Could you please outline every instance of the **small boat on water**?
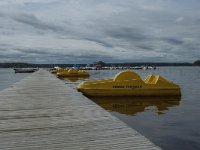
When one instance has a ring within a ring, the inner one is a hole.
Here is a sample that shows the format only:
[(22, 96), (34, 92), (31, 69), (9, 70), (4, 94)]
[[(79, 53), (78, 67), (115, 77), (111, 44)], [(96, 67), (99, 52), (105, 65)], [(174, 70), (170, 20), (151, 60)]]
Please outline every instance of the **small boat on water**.
[(161, 76), (160, 75), (156, 76), (152, 75), (147, 76), (145, 80), (142, 80), (138, 74), (134, 72), (127, 70), (125, 71), (119, 72), (113, 79), (109, 79), (92, 81), (87, 81), (83, 82), (78, 85), (77, 90), (83, 93), (84, 95), (89, 96), (170, 96), (181, 95), (180, 88), (178, 85), (172, 82), (167, 80)]
[(83, 70), (71, 69), (67, 69), (62, 71), (61, 71), (57, 73), (57, 76), (62, 78), (65, 77), (89, 77), (90, 76), (89, 73)]
[(39, 70), (37, 69), (39, 68), (14, 68), (15, 73), (32, 73)]

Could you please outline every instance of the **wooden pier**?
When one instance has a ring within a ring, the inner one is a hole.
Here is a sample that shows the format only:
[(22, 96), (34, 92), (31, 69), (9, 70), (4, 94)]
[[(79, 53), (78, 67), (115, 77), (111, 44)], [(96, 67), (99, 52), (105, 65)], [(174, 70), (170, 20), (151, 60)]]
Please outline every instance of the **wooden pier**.
[(153, 150), (161, 149), (146, 138), (106, 111), (91, 101), (75, 90), (69, 87), (62, 81), (61, 81), (47, 71), (43, 70), (39, 70), (17, 83), (11, 87), (0, 92), (0, 150), (77, 150), (109, 150), (111, 149), (118, 150), (148, 149)]

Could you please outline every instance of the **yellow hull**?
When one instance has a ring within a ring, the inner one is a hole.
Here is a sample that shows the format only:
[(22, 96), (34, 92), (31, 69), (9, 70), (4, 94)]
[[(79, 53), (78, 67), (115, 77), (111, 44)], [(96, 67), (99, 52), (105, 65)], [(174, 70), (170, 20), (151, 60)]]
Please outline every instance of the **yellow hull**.
[(89, 77), (89, 75), (77, 74), (57, 74), (57, 76), (62, 78), (69, 77)]
[(83, 93), (84, 95), (93, 96), (176, 96), (181, 95), (180, 88), (180, 87), (172, 82), (171, 82), (160, 76), (156, 76), (150, 75), (143, 81), (138, 74), (135, 73), (130, 71), (124, 71), (119, 73), (112, 79), (102, 80), (83, 82), (78, 85), (77, 89)]
[(89, 73), (83, 70), (72, 69), (68, 69), (70, 70), (67, 70), (57, 73), (57, 76), (61, 78), (70, 77), (89, 77)]
[(181, 95), (181, 93), (179, 89), (129, 89), (125, 90), (115, 89), (84, 89), (78, 88), (78, 91), (82, 92), (84, 95), (91, 96), (177, 96)]
[(57, 70), (52, 70), (51, 73), (56, 74), (64, 71), (66, 69), (55, 69)]

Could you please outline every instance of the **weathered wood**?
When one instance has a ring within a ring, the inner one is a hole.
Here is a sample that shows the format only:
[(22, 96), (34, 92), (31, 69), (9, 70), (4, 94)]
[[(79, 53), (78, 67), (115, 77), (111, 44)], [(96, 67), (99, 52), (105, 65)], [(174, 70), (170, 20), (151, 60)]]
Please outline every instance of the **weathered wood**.
[(80, 149), (84, 150), (93, 149), (97, 149), (101, 150), (106, 149), (117, 149), (121, 150), (136, 149), (161, 149), (156, 146), (146, 138), (106, 111), (73, 89), (68, 87), (64, 83), (48, 72), (44, 70), (39, 70), (26, 78), (15, 84), (11, 87), (0, 92), (0, 149), (4, 150), (8, 149), (21, 150), (43, 149), (50, 150), (65, 149), (76, 150)]

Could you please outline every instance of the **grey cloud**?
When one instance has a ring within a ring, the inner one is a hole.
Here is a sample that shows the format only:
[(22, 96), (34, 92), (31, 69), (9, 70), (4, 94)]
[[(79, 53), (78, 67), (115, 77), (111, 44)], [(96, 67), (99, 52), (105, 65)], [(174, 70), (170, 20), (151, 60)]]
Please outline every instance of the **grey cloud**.
[(179, 39), (173, 38), (163, 38), (163, 40), (171, 44), (177, 45), (181, 45), (184, 44), (184, 41)]
[(150, 45), (146, 45), (142, 44), (144, 45), (136, 45), (136, 47), (137, 47), (144, 50), (154, 50), (154, 48)]
[(92, 41), (97, 43), (105, 47), (112, 48), (114, 47), (114, 45), (110, 43), (106, 42), (101, 39), (97, 39), (93, 38), (89, 39), (91, 38), (85, 38), (85, 40)]
[(143, 41), (148, 38), (147, 37), (147, 36), (142, 33), (139, 29), (132, 28), (122, 27), (120, 29), (120, 27), (116, 29), (115, 30), (111, 29), (107, 31), (107, 34), (111, 36), (112, 37), (120, 39), (126, 39), (134, 41)]
[(48, 50), (37, 48), (39, 49), (36, 49), (26, 48), (27, 49), (23, 48), (25, 49), (19, 48), (21, 49), (18, 48), (14, 49), (25, 54), (35, 54), (39, 55), (43, 54), (47, 55), (45, 54), (49, 54)]
[(0, 57), (2, 59), (8, 59), (9, 58), (15, 60), (17, 58), (18, 59), (22, 57), (24, 55), (18, 54), (8, 54), (10, 55), (6, 54), (1, 54)]
[[(61, 62), (66, 63), (68, 62), (73, 63), (81, 62), (84, 63), (93, 63), (99, 60), (101, 60), (107, 62), (114, 62), (119, 60), (117, 59), (116, 59), (111, 56), (106, 55), (102, 54), (82, 54), (81, 56), (67, 55), (64, 59), (60, 60)], [(59, 58), (63, 58), (61, 57), (63, 56), (59, 57)], [(66, 58), (68, 59), (65, 59)]]
[(7, 44), (6, 42), (6, 44), (2, 43), (0, 43), (0, 47), (4, 47), (11, 46), (11, 44)]
[(57, 32), (63, 31), (63, 28), (59, 26), (54, 25), (51, 23), (47, 23), (40, 20), (35, 16), (32, 14), (21, 14), (19, 15), (15, 15), (11, 16), (11, 18), (19, 22), (26, 24), (35, 28), (45, 30), (49, 30)]
[[(45, 49), (37, 48), (36, 49), (18, 48), (14, 49), (18, 51), (18, 53), (6, 55), (1, 55), (1, 58), (7, 59), (11, 59), (16, 58), (15, 60), (17, 61), (20, 60), (27, 61), (33, 63), (37, 60), (37, 63), (44, 63), (43, 61), (45, 60), (46, 62), (55, 63), (77, 63), (77, 61), (84, 63), (89, 63), (94, 62), (98, 60), (109, 61), (114, 60), (116, 59), (111, 56), (109, 56), (103, 53), (93, 52), (87, 53), (82, 50), (81, 49), (79, 53), (74, 53), (60, 52), (58, 53), (56, 49), (49, 51), (47, 50), (49, 49)], [(59, 50), (59, 51), (63, 51), (61, 50)], [(63, 50), (64, 51), (64, 48)]]
[[(10, 33), (0, 35), (3, 37), (0, 43), (0, 51), (12, 49), (19, 51), (27, 61), (39, 61), (39, 58), (43, 61), (49, 62), (51, 60), (64, 62), (68, 60), (73, 62), (78, 61), (86, 62), (98, 59), (102, 59), (110, 61), (127, 61), (128, 58), (131, 61), (146, 61), (148, 60), (157, 61), (179, 61), (185, 59), (185, 61), (193, 61), (199, 57), (198, 52), (200, 48), (199, 41), (200, 34), (199, 29), (199, 9), (193, 6), (198, 6), (199, 2), (192, 0), (192, 2), (182, 1), (154, 1), (128, 0), (124, 1), (106, 0), (100, 1), (94, 0), (64, 1), (54, 0), (50, 2), (48, 0), (33, 2), (31, 0), (27, 3), (21, 2), (19, 6), (17, 3), (11, 6), (15, 10), (12, 12), (0, 7), (0, 33)], [(44, 42), (39, 41), (44, 38), (52, 43)], [(7, 53), (13, 58), (18, 56)], [(12, 36), (21, 34), (25, 36)], [(36, 55), (38, 59), (31, 58)], [(122, 56), (122, 53), (129, 57)], [(26, 37), (31, 39), (24, 40)], [(156, 55), (149, 56), (151, 53)], [(29, 41), (29, 45), (28, 43), (22, 41)], [(13, 37), (17, 37), (16, 41)], [(184, 58), (180, 56), (184, 54)], [(12, 42), (12, 45), (8, 45)], [(23, 46), (27, 44), (29, 46)]]
[(4, 15), (1, 11), (0, 13), (0, 17), (4, 17)]

